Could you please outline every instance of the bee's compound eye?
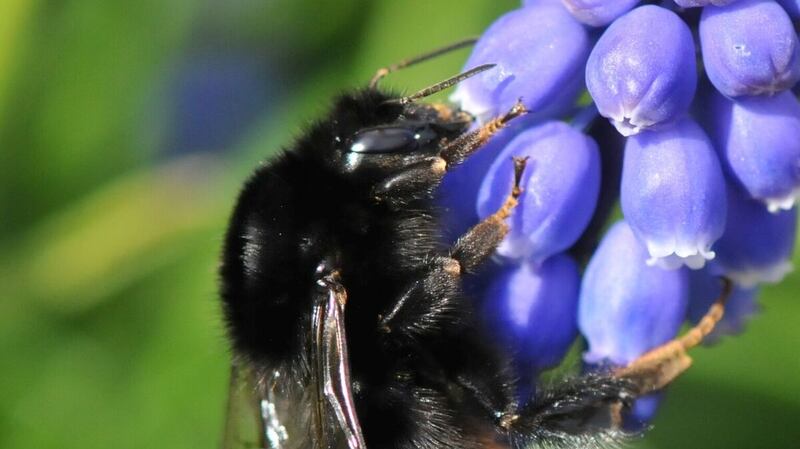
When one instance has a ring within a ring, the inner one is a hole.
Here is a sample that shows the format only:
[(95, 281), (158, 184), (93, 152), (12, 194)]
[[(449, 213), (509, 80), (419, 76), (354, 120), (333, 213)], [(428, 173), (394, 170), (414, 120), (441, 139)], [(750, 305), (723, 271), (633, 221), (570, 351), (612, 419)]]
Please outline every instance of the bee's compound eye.
[(350, 149), (351, 152), (360, 153), (384, 153), (404, 151), (412, 151), (418, 147), (419, 134), (415, 130), (401, 127), (385, 127), (381, 128), (373, 128), (360, 131), (354, 135)]

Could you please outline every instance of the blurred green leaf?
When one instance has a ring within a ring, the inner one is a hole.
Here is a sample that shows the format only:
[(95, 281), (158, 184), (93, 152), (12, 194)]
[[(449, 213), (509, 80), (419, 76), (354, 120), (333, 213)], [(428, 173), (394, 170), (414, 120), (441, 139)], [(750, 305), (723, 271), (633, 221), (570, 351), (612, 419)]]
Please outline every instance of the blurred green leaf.
[[(146, 170), (123, 177), (69, 207), (26, 232), (5, 254), (0, 254), (0, 283), (10, 290), (12, 296), (26, 298), (54, 311), (71, 312), (95, 306), (97, 301), (107, 298), (145, 274), (156, 270), (181, 253), (176, 251), (186, 238), (215, 225), (219, 229), (226, 211), (220, 172), (221, 161), (211, 158), (191, 157), (175, 161), (156, 170)], [(10, 314), (11, 303), (2, 306), (5, 317)]]

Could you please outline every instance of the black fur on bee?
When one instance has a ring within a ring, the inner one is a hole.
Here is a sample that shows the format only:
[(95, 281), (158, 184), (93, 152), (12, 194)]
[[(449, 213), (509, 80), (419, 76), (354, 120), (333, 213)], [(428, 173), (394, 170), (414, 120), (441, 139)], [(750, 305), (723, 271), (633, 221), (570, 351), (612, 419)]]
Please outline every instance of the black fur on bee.
[[(226, 235), (221, 272), (223, 306), (237, 365), (250, 367), (266, 436), (260, 444), (271, 448), (426, 449), (452, 448), (605, 447), (627, 436), (619, 429), (618, 412), (647, 388), (628, 377), (597, 373), (569, 380), (519, 400), (517, 381), (510, 370), (511, 358), (477, 331), (476, 312), (462, 289), (462, 274), (475, 270), (492, 254), (508, 230), (505, 221), (520, 195), (519, 180), (526, 161), (515, 159), (515, 179), (509, 179), (509, 195), (502, 208), (471, 229), (452, 246), (444, 246), (432, 197), (444, 174), (480, 148), (497, 131), (525, 111), (521, 104), (482, 126), (472, 129), (472, 116), (444, 105), (419, 103), (373, 86), (339, 96), (327, 116), (313, 124), (278, 158), (258, 169), (244, 185)], [(637, 370), (653, 377), (665, 377), (663, 363)]]

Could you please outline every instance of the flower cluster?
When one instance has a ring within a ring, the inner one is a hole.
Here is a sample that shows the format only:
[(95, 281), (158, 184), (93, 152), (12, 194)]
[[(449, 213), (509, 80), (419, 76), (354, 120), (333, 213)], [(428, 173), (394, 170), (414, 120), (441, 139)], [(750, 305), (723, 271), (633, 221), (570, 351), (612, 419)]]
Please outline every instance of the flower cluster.
[[(755, 299), (760, 283), (780, 281), (789, 271), (796, 224), (795, 200), (800, 196), (800, 102), (791, 90), (800, 78), (800, 43), (792, 20), (800, 18), (798, 0), (680, 0), (637, 6), (638, 0), (530, 0), (498, 19), (479, 40), (465, 67), (494, 63), (496, 67), (460, 84), (451, 99), (483, 122), (506, 111), (520, 97), (532, 113), (505, 130), (486, 150), (446, 177), (441, 193), (447, 223), (456, 234), (494, 212), (508, 193), (512, 174), (511, 156), (529, 156), (528, 168), (521, 183), (525, 191), (510, 221), (511, 230), (496, 254), (497, 267), (479, 295), (489, 330), (518, 354), (522, 369), (539, 372), (560, 362), (580, 332), (588, 344), (583, 358), (587, 365), (623, 366), (674, 337), (684, 321), (697, 322), (720, 291), (718, 276), (730, 278), (736, 283), (725, 316), (715, 335), (740, 331), (746, 318), (757, 309)], [(598, 237), (617, 198), (624, 218)], [(641, 407), (652, 412), (659, 399), (655, 397)], [(598, 124), (605, 118), (613, 127)]]

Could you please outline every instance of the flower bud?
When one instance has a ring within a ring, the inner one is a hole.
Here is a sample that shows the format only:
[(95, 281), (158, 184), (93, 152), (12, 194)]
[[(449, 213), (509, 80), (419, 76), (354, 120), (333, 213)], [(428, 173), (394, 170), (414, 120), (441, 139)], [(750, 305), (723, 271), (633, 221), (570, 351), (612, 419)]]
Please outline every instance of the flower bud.
[(723, 234), (726, 218), (726, 197), (724, 177), (714, 149), (702, 129), (692, 119), (684, 118), (673, 125), (656, 131), (646, 131), (628, 138), (625, 151), (621, 191), (621, 207), (626, 220), (639, 239), (646, 245), (651, 258), (648, 263), (671, 269), (677, 268), (684, 264), (694, 269), (703, 267), (706, 261), (715, 258), (711, 246)]
[(577, 325), (576, 321), (578, 294), (580, 279), (577, 264), (568, 256), (561, 254), (548, 259), (538, 267), (528, 263), (517, 264), (506, 267), (493, 280), (487, 290), (484, 305), (484, 314), (490, 326), (490, 333), (498, 336), (513, 352), (518, 361), (537, 372), (556, 365), (560, 362), (577, 336)]
[(507, 258), (528, 260), (538, 264), (552, 255), (566, 250), (576, 241), (588, 224), (596, 205), (600, 182), (600, 160), (598, 148), (592, 139), (562, 122), (548, 122), (524, 132), (515, 137), (493, 162), (479, 190), (477, 207), (479, 218), (487, 217), (500, 208), (511, 189), (513, 177), (512, 157), (530, 157), (521, 182), (523, 192), (509, 220), (510, 232), (498, 249), (498, 254)]
[(637, 4), (640, 0), (562, 0), (563, 4), (578, 21), (587, 25), (595, 27), (605, 26), (610, 23), (615, 19), (628, 11)]
[[(725, 306), (725, 311), (722, 319), (717, 324), (711, 334), (705, 337), (703, 341), (704, 344), (714, 344), (722, 335), (731, 335), (740, 333), (743, 329), (745, 324), (758, 310), (756, 299), (758, 291), (758, 287), (744, 288), (735, 284)], [(711, 306), (720, 296), (722, 292), (722, 284), (719, 277), (712, 274), (713, 270), (707, 268), (702, 270), (694, 270), (689, 273), (689, 301), (687, 317), (692, 324), (697, 324), (706, 314)]]
[(460, 104), (462, 108), (476, 116), (482, 121), (505, 112), (520, 98), (531, 112), (526, 120), (556, 116), (570, 110), (583, 87), (583, 66), (592, 46), (587, 31), (560, 5), (554, 2), (542, 1), (510, 12), (501, 17), (485, 31), (475, 46), (464, 68), (472, 68), (482, 64), (493, 63), (497, 66), (459, 84), (451, 100)]
[(689, 28), (675, 13), (655, 5), (646, 5), (634, 9), (612, 23), (603, 34), (592, 51), (586, 67), (586, 79), (587, 87), (602, 116), (610, 118), (620, 133), (627, 136), (672, 121), (687, 111), (695, 92), (697, 80), (694, 45)]
[(764, 202), (771, 211), (790, 209), (800, 193), (800, 104), (790, 91), (770, 97), (739, 97), (735, 102), (718, 94), (712, 94), (708, 128), (723, 165), (730, 176), (752, 197)]
[(728, 96), (773, 94), (791, 88), (800, 78), (800, 42), (789, 17), (780, 5), (771, 0), (740, 0), (729, 5), (721, 7), (710, 6), (703, 9), (700, 21), (699, 32), (704, 65), (709, 78), (718, 91)]
[(609, 363), (616, 366), (625, 366), (646, 352), (665, 343), (675, 337), (686, 314), (688, 288), (686, 270), (666, 270), (646, 264), (647, 251), (634, 235), (627, 223), (620, 221), (611, 227), (587, 266), (582, 283), (579, 302), (578, 321), (579, 329), (588, 341), (589, 349), (584, 355), (584, 360), (591, 364)]
[(728, 185), (728, 221), (725, 232), (713, 248), (717, 255), (714, 265), (719, 268), (720, 274), (727, 276), (743, 287), (752, 287), (761, 282), (779, 282), (792, 268), (790, 260), (794, 245), (797, 213), (795, 209), (773, 213), (768, 212), (762, 204), (749, 198), (735, 186)]

